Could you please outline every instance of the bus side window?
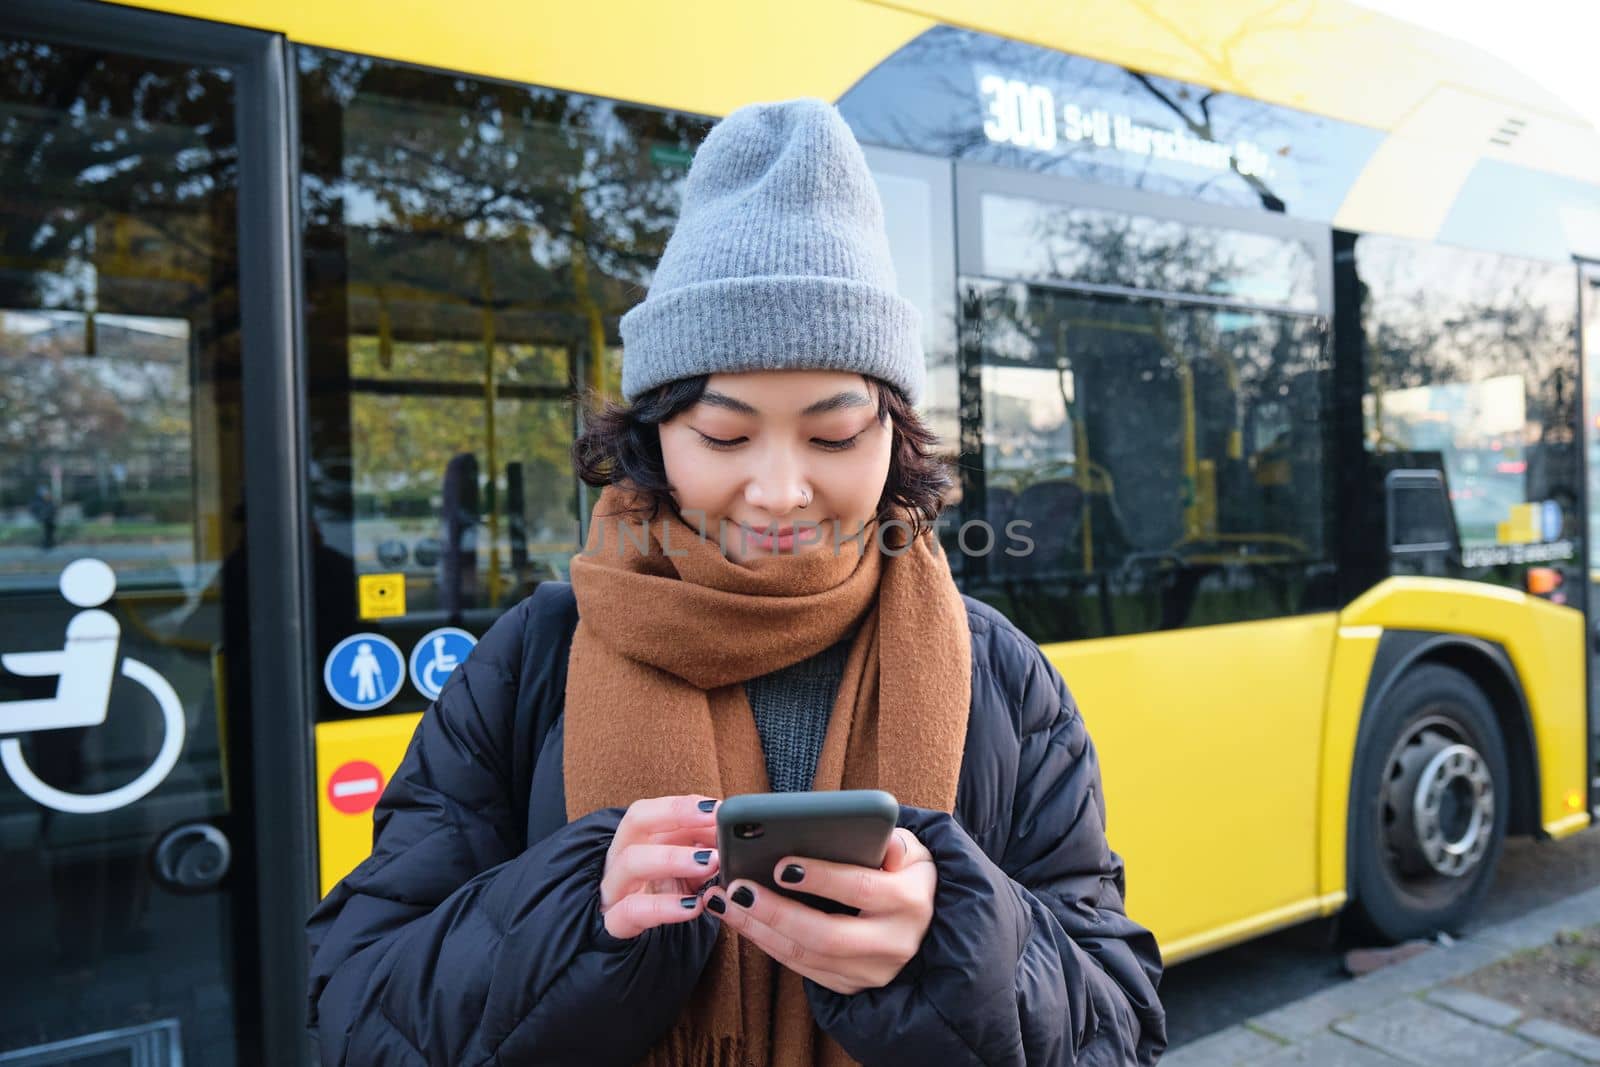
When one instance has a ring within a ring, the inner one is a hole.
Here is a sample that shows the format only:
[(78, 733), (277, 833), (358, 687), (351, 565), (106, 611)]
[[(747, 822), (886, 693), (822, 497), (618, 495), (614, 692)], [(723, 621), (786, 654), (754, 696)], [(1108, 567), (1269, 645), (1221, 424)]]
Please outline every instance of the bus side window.
[(971, 593), (991, 599), (1041, 641), (1116, 635), (1273, 617), (1307, 610), (1326, 584), (1316, 577), (1327, 568), (1320, 415), (1326, 375), (1320, 322), (1309, 315), (1226, 309), (1168, 299), (1134, 300), (992, 282), (982, 302), (984, 500), (963, 518), (1022, 524), (1032, 545), (1025, 555), (992, 558), (966, 581)]

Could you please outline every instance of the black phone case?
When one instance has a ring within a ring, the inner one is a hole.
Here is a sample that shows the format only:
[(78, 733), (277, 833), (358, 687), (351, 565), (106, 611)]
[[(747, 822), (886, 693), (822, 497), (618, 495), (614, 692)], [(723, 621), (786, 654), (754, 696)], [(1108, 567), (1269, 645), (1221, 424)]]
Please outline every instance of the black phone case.
[(804, 857), (876, 868), (881, 866), (900, 811), (896, 797), (882, 790), (833, 791), (744, 794), (727, 798), (718, 808), (717, 829), (721, 884), (725, 887), (736, 879), (745, 879), (826, 912), (856, 914), (856, 910), (831, 900), (792, 890), (774, 880), (775, 865), (786, 856)]

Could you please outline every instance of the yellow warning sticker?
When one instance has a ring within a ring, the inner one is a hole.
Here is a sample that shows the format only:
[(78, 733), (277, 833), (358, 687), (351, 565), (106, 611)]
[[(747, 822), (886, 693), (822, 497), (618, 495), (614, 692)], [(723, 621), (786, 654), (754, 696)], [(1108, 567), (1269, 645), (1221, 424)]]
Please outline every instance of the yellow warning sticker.
[(358, 592), (359, 616), (363, 619), (375, 619), (406, 615), (404, 574), (399, 573), (359, 575)]

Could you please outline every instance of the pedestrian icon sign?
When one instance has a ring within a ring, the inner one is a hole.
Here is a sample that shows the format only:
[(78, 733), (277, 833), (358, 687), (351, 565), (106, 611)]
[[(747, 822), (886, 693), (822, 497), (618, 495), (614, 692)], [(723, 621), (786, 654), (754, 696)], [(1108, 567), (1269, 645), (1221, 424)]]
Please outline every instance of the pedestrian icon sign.
[(373, 633), (359, 633), (347, 637), (334, 647), (325, 661), (323, 675), (325, 687), (331, 697), (343, 707), (358, 711), (374, 710), (390, 702), (398, 693), (404, 681), (405, 661), (398, 647), (386, 637)]
[(452, 626), (432, 630), (422, 638), (412, 651), (409, 662), (410, 677), (414, 686), (430, 701), (438, 698), (445, 682), (454, 668), (464, 661), (476, 643), (476, 637), (464, 630)]

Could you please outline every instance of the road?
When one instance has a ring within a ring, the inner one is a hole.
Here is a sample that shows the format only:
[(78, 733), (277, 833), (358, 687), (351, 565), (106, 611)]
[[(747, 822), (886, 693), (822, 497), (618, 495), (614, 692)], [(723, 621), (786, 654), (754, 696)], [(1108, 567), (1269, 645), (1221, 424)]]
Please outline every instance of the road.
[[(1342, 971), (1342, 949), (1336, 945), (1334, 921), (1318, 919), (1230, 949), (1174, 966), (1164, 977), (1160, 989), (1169, 1020), (1169, 1047), (1173, 1048), (1348, 979)], [(1494, 924), (1600, 884), (1600, 828), (1593, 828), (1560, 842), (1509, 841), (1486, 902), (1465, 933)]]

